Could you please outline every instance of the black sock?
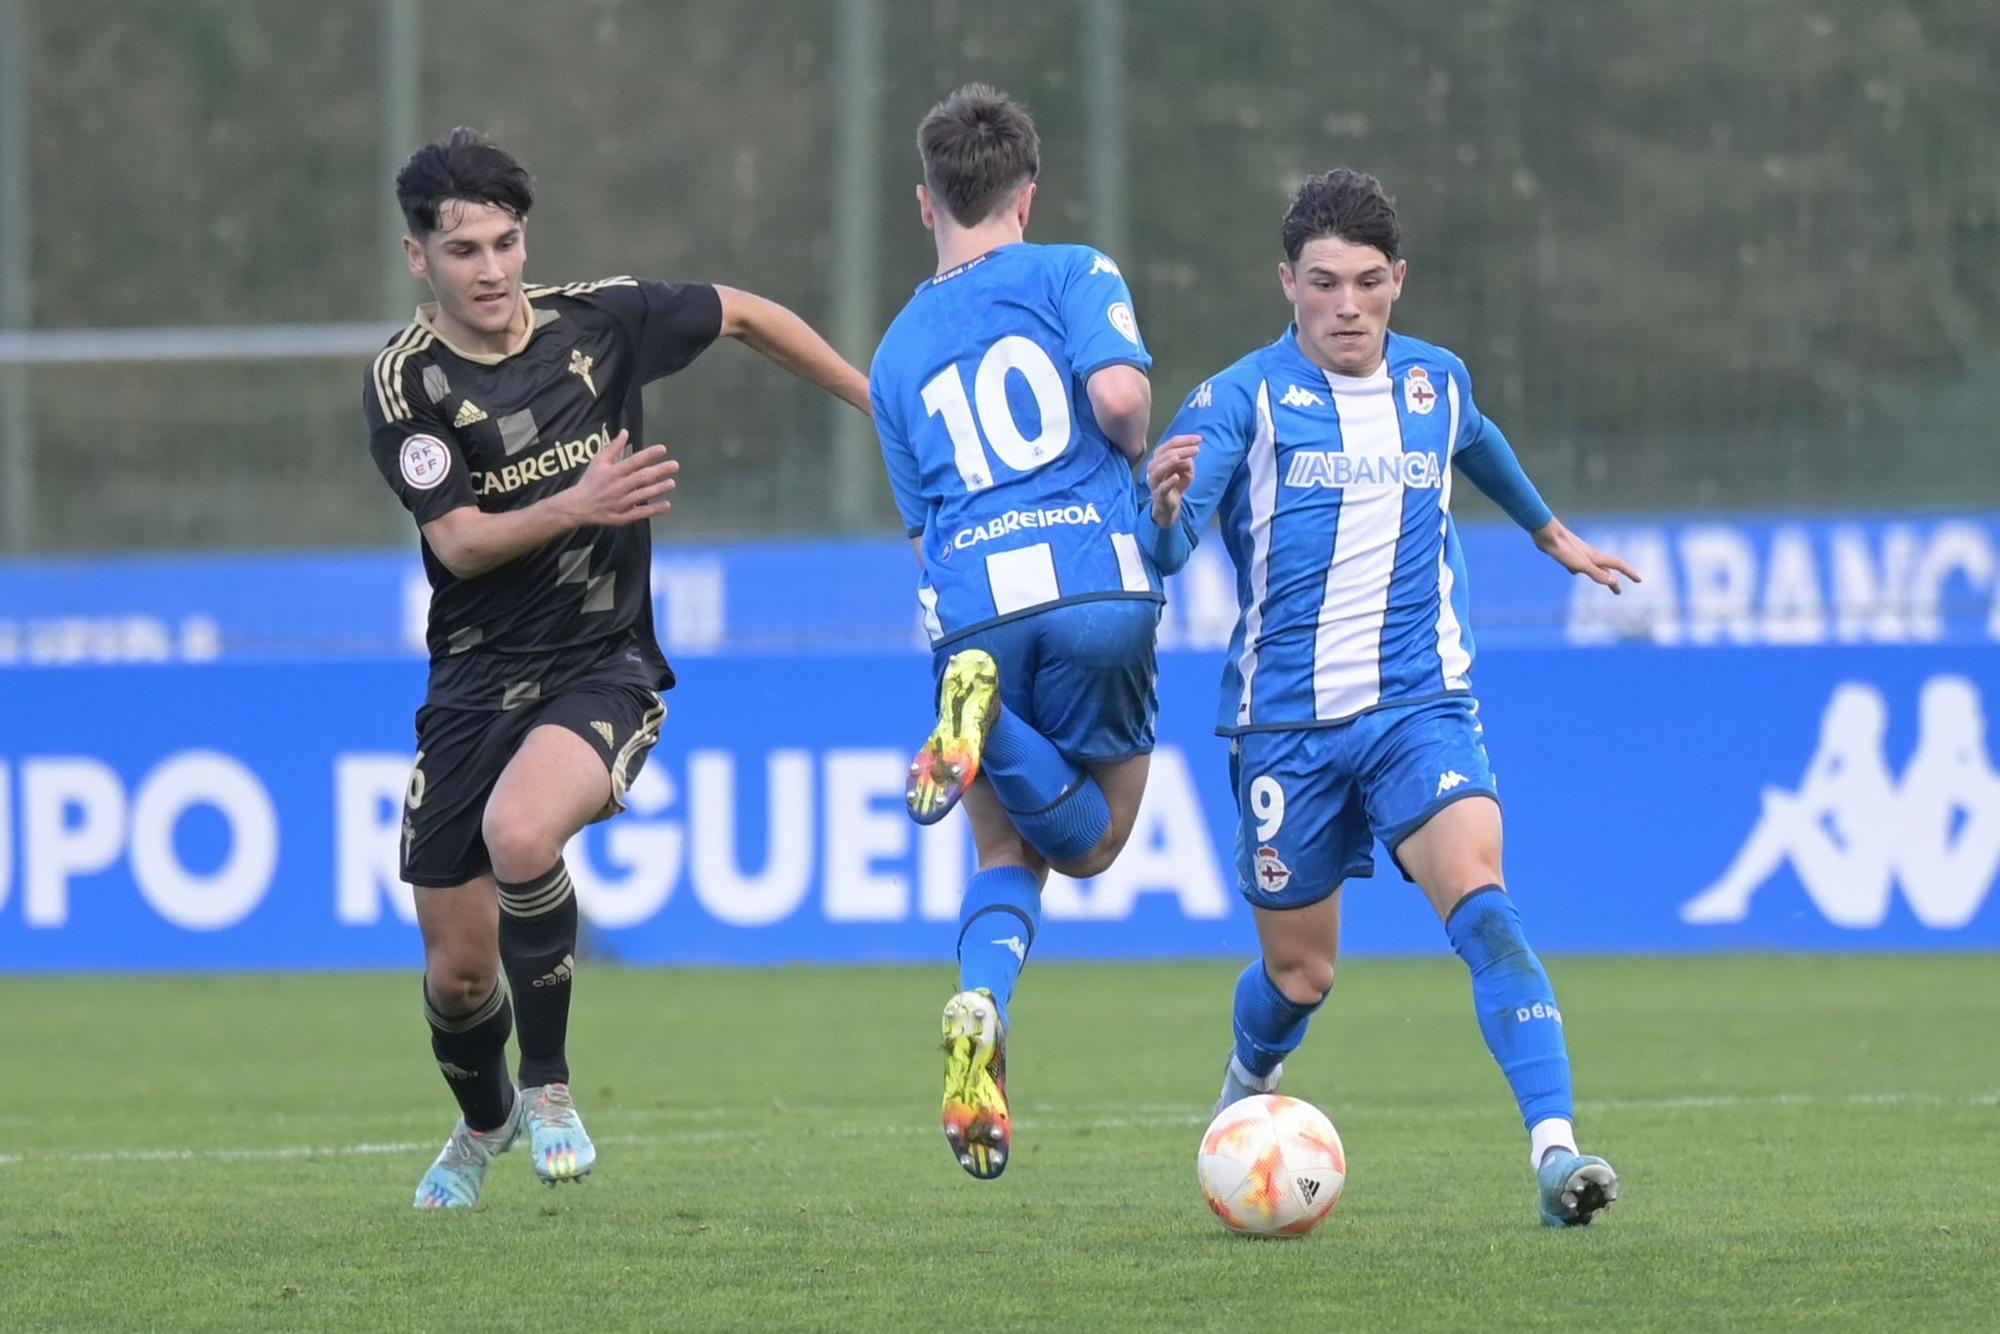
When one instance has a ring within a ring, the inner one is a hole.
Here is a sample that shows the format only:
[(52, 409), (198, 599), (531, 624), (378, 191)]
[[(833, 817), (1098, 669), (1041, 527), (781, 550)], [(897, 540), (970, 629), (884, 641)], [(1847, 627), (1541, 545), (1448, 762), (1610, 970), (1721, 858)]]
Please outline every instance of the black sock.
[(506, 1069), (506, 1044), (512, 1028), (512, 1014), (505, 988), (496, 982), (491, 996), (470, 1014), (453, 1019), (440, 1014), (425, 984), (424, 1011), (431, 1030), (433, 1052), (469, 1128), (486, 1132), (503, 1125), (511, 1114), (514, 1090)]
[(523, 1088), (570, 1081), (565, 1046), (578, 927), (578, 906), (567, 868), (560, 859), (546, 874), (524, 883), (498, 882), (501, 916), (499, 937), (501, 958), (514, 998), (520, 1049), (519, 1079)]

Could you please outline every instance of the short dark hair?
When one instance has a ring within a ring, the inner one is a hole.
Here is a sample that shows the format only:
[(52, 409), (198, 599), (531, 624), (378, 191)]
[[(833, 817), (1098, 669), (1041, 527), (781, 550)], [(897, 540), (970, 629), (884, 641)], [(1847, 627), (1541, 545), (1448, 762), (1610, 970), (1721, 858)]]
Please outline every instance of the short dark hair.
[(1378, 248), (1393, 262), (1399, 257), (1400, 234), (1394, 200), (1375, 176), (1342, 166), (1308, 178), (1297, 189), (1284, 218), (1281, 237), (1289, 261), (1296, 263), (1306, 243), (1326, 236), (1336, 237), (1351, 244)]
[(498, 206), (518, 219), (525, 218), (534, 201), (530, 174), (509, 154), (475, 130), (461, 126), (441, 140), (430, 142), (416, 150), (397, 174), (395, 182), (398, 203), (411, 233), (420, 239), (439, 228), (441, 206), (450, 199)]
[(926, 188), (960, 226), (973, 226), (988, 219), (1009, 195), (1035, 179), (1039, 171), (1040, 140), (1033, 119), (1022, 105), (989, 85), (967, 84), (934, 106), (919, 125), (918, 144)]

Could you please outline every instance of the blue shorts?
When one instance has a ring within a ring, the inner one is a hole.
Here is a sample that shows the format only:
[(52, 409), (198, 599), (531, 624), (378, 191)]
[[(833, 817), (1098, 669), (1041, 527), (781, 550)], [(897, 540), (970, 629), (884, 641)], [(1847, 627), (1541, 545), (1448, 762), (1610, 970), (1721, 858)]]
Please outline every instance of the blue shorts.
[(1390, 851), (1445, 806), (1471, 795), (1498, 798), (1473, 698), (1459, 695), (1416, 704), (1386, 706), (1333, 726), (1240, 734), (1232, 745), (1231, 776), (1238, 808), (1237, 868), (1240, 892), (1254, 907), (1297, 909), (1327, 898), (1347, 878), (1374, 874), (1373, 843), (1378, 838)]
[(1148, 600), (1119, 598), (1070, 603), (1007, 621), (952, 641), (934, 652), (934, 680), (939, 680), (951, 655), (973, 647), (985, 650), (998, 662), (1002, 702), (1075, 762), (1112, 763), (1153, 751), (1157, 713), (1155, 639), (1162, 605)]

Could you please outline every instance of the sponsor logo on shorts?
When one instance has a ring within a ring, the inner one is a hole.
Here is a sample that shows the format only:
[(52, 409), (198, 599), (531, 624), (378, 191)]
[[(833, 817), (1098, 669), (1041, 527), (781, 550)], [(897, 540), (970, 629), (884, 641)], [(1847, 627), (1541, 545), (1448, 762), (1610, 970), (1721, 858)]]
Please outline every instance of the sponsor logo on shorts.
[(1468, 778), (1454, 770), (1448, 770), (1439, 777), (1435, 795), (1442, 795), (1470, 781)]
[(607, 746), (615, 745), (615, 734), (612, 725), (607, 721), (597, 720), (590, 723), (590, 727), (603, 738)]

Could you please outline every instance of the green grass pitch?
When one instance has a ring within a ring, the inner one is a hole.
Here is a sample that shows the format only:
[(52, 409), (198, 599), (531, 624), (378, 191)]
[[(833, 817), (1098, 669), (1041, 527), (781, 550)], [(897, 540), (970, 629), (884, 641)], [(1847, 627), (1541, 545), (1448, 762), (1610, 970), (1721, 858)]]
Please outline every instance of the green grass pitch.
[(1642, 1328), (1991, 1329), (2000, 1324), (2000, 958), (1967, 956), (1552, 960), (1576, 1065), (1583, 1141), (1621, 1170), (1624, 1200), (1593, 1228), (1557, 1234), (1537, 1225), (1523, 1133), (1470, 1014), (1463, 972), (1453, 959), (1351, 962), (1287, 1084), (1331, 1114), (1347, 1144), (1351, 1174), (1339, 1211), (1315, 1237), (1267, 1243), (1226, 1235), (1198, 1200), (1192, 1160), (1225, 1049), (1233, 964), (1034, 966), (1023, 981), (1011, 1054), (1017, 1154), (1001, 1181), (979, 1184), (958, 1170), (936, 1128), (936, 1025), (948, 968), (582, 972), (571, 1048), (580, 1105), (602, 1151), (592, 1179), (554, 1192), (534, 1183), (525, 1153), (501, 1159), (478, 1212), (417, 1215), (409, 1198), (452, 1117), (426, 1046), (414, 974), (0, 981), (0, 1329), (1202, 1329)]

